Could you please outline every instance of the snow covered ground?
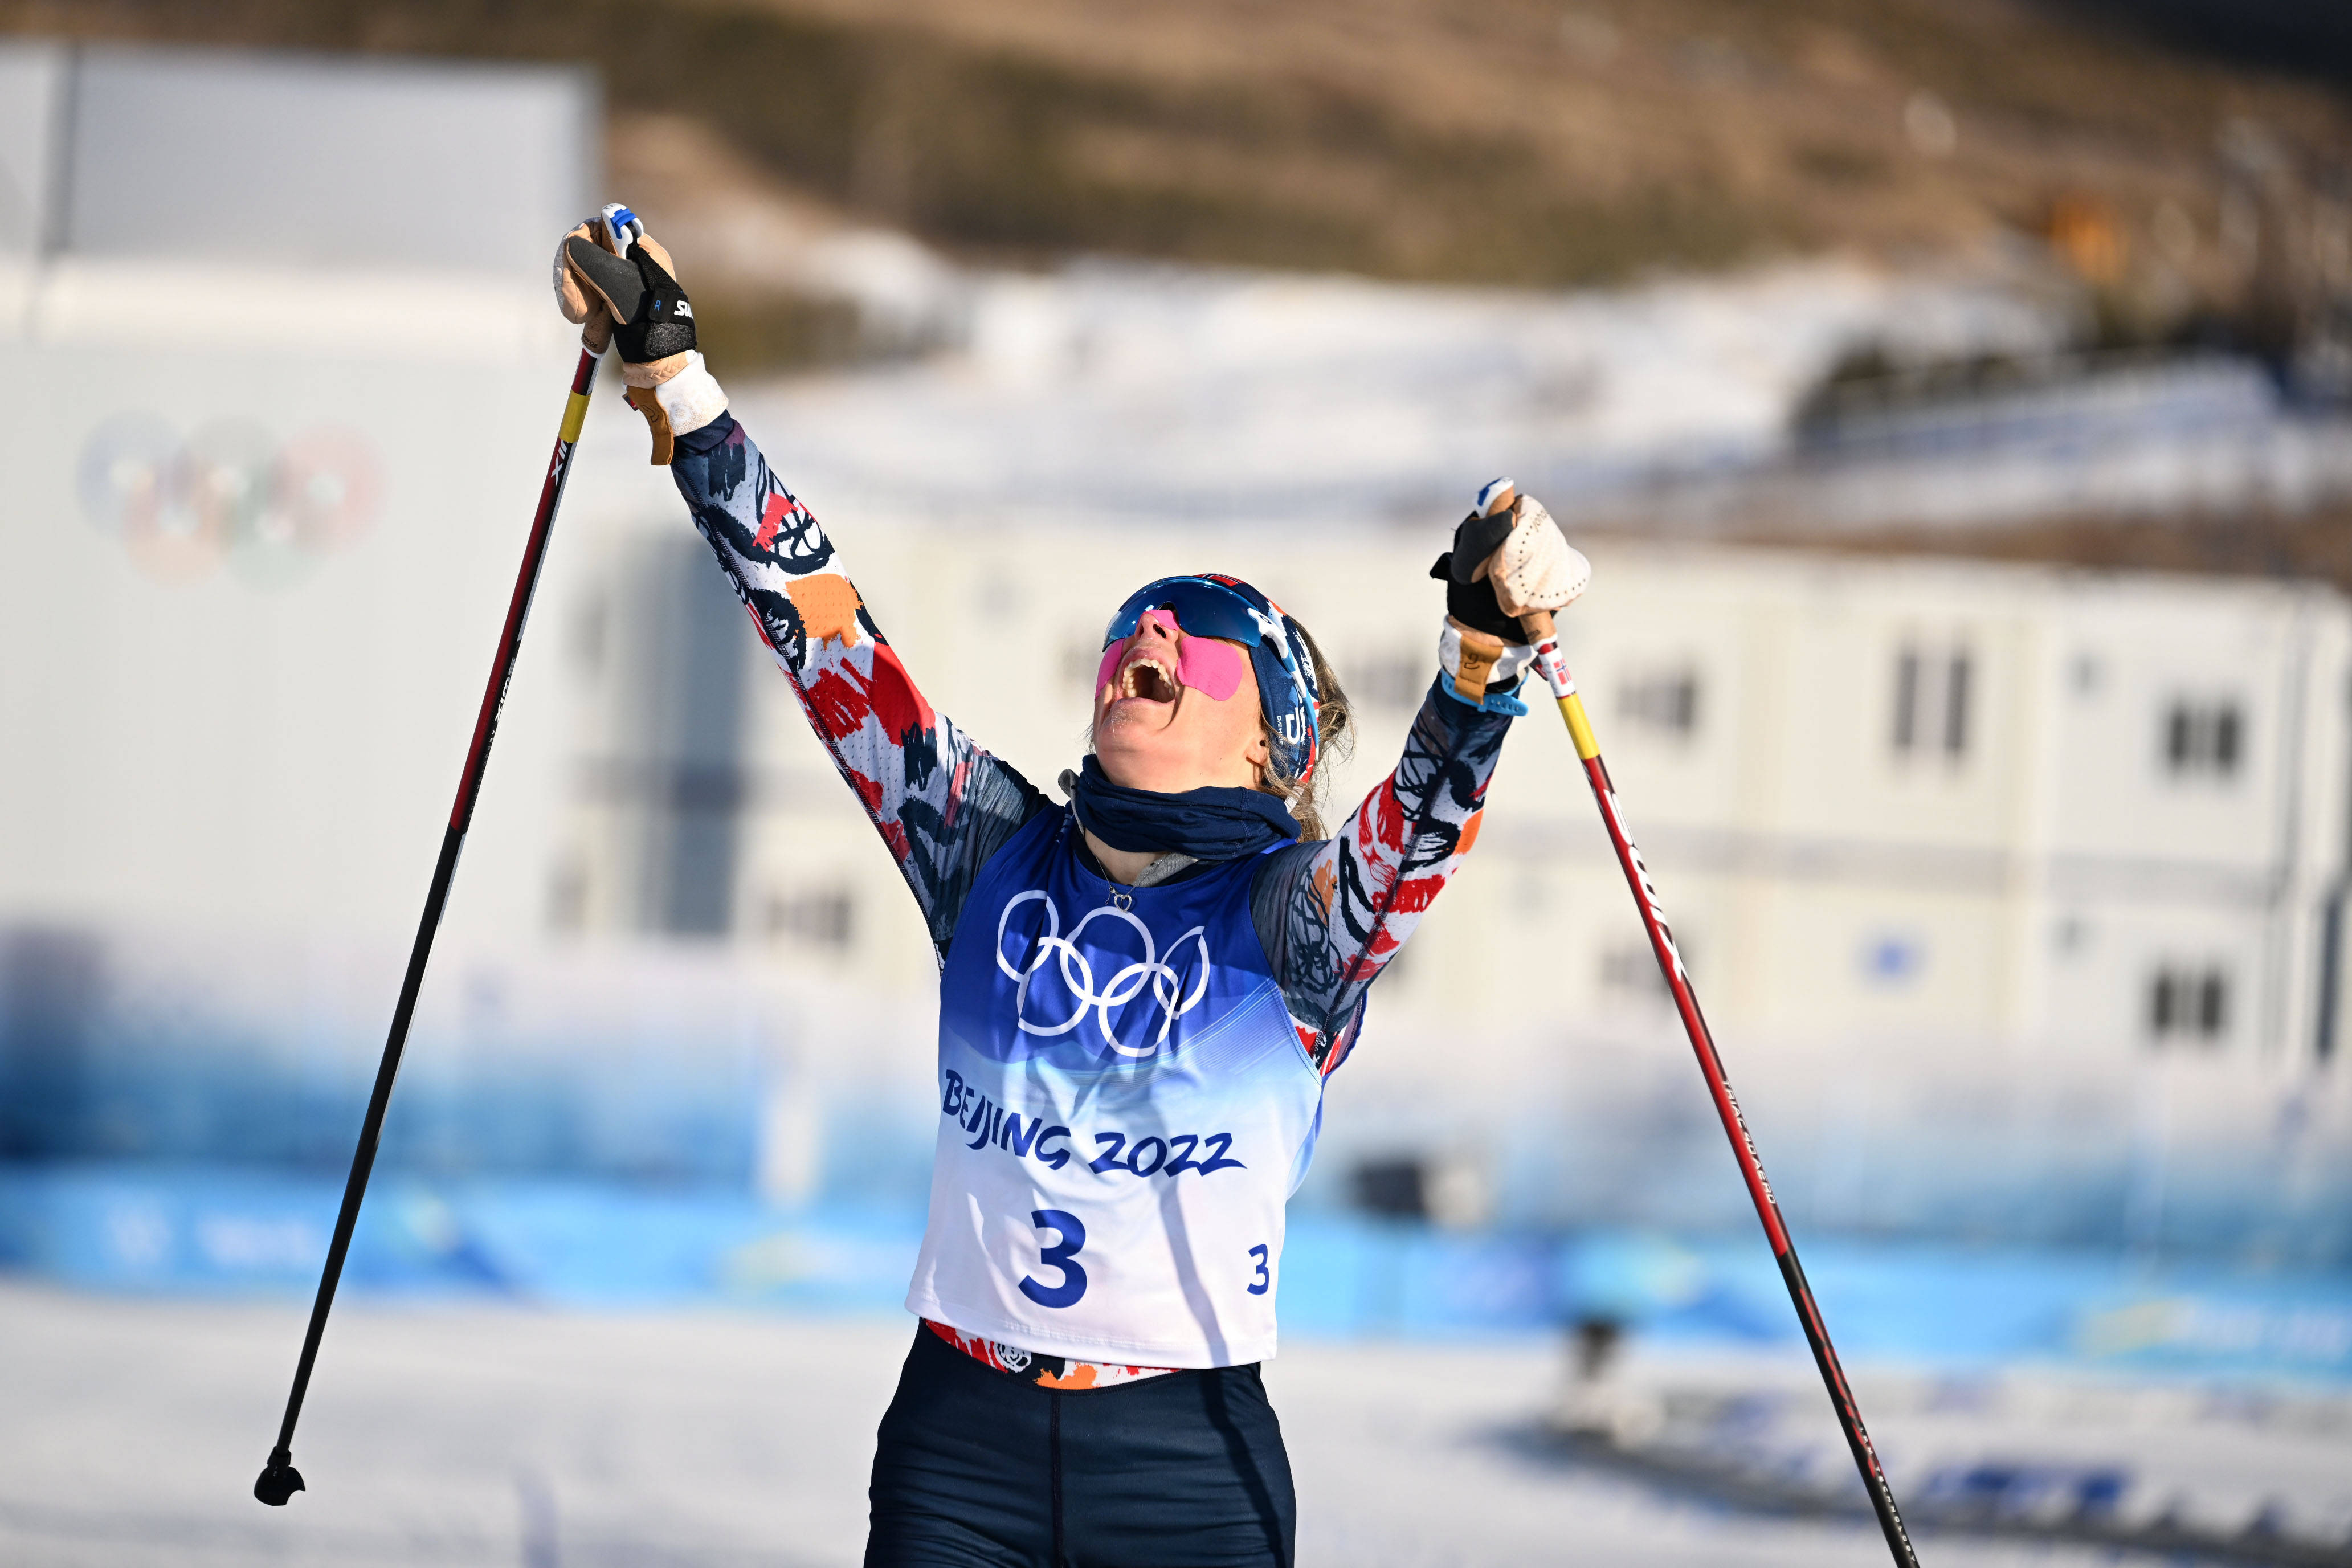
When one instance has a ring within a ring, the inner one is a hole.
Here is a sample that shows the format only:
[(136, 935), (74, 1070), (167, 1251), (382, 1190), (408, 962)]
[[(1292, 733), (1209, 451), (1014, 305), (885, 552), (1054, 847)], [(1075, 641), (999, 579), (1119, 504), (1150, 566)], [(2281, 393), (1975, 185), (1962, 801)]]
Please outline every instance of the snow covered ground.
[[(2166, 361), (2121, 368), (2064, 360), (2083, 302), (2046, 276), (2016, 265), (1897, 273), (1840, 258), (1783, 264), (1718, 278), (1657, 280), (1622, 289), (1539, 293), (1087, 259), (1042, 274), (961, 270), (900, 240), (834, 240), (838, 286), (894, 332), (937, 345), (926, 358), (736, 389), (738, 409), (821, 517), (875, 511), (983, 525), (1001, 519), (1387, 526), (1450, 514), (1466, 489), (1499, 471), (1514, 474), (1568, 521), (1717, 527), (1955, 526), (2088, 510), (2143, 513), (2259, 502), (2299, 508), (2352, 489), (2351, 420), (2296, 412), (2252, 362)], [(2053, 381), (2033, 395), (1966, 399), (1848, 449), (1801, 449), (1793, 426), (1801, 404), (1843, 355), (1866, 351), (1903, 365), (1997, 358), (2045, 366)]]
[[(909, 1332), (903, 1321), (718, 1314), (566, 1315), (509, 1308), (347, 1304), (332, 1324), (296, 1450), (311, 1489), (282, 1511), (263, 1510), (248, 1492), (273, 1435), (302, 1322), (303, 1306), (89, 1297), (14, 1284), (0, 1288), (0, 1560), (16, 1568), (243, 1568), (247, 1564), (814, 1565), (858, 1561), (870, 1441)], [(1860, 1568), (1886, 1559), (1869, 1529), (1734, 1514), (1557, 1461), (1532, 1437), (1559, 1374), (1551, 1349), (1293, 1343), (1268, 1371), (1302, 1493), (1301, 1563), (1314, 1568), (1550, 1563), (1673, 1567)], [(2263, 1426), (2247, 1410), (2156, 1393), (2127, 1400), (1942, 1399), (1930, 1425), (1904, 1379), (1864, 1373), (1857, 1383), (1901, 1483), (1912, 1459), (2044, 1448), (2168, 1468), (2188, 1482), (2210, 1469), (2298, 1492), (2315, 1509), (2352, 1468), (2341, 1400), (2305, 1399), (2295, 1419)], [(2035, 1544), (1932, 1537), (1921, 1548), (1937, 1568), (2088, 1564), (2113, 1557)], [(1721, 1386), (1788, 1382), (1791, 1368), (1719, 1360), (1633, 1364), (1629, 1377)], [(1816, 1436), (1835, 1443), (1825, 1411), (1813, 1411)]]
[(1451, 512), (1465, 487), (1504, 468), (1549, 487), (1564, 507), (1657, 477), (1741, 472), (1784, 451), (1795, 402), (1850, 347), (1871, 342), (1918, 359), (2051, 352), (2071, 330), (2063, 302), (1994, 279), (1896, 276), (1845, 261), (1786, 265), (1727, 279), (1660, 282), (1628, 290), (1546, 293), (1400, 285), (1349, 279), (1087, 260), (1045, 275), (940, 272), (934, 285), (947, 352), (904, 364), (738, 389), (741, 413), (823, 516), (846, 500), (948, 517), (1127, 517), (1140, 521), (1307, 520), (1358, 527)]

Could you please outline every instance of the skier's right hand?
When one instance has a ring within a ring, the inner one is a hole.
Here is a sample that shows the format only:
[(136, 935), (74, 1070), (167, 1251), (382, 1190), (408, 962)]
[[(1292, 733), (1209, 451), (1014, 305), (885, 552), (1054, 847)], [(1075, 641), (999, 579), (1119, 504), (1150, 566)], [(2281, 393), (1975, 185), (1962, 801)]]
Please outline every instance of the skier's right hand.
[(615, 254), (607, 225), (600, 219), (582, 223), (564, 237), (557, 255), (556, 287), (559, 305), (569, 320), (584, 323), (583, 339), (600, 324), (615, 337), (625, 365), (657, 366), (697, 348), (693, 310), (667, 251), (635, 225), (623, 253)]
[(620, 349), (628, 401), (646, 416), (653, 439), (652, 462), (662, 467), (672, 461), (675, 437), (706, 426), (726, 412), (726, 396), (704, 366), (698, 352), (692, 308), (676, 276), (673, 259), (625, 207), (610, 206), (566, 234), (557, 248), (554, 269), (556, 301), (567, 320), (583, 324), (583, 344), (599, 353), (609, 341)]

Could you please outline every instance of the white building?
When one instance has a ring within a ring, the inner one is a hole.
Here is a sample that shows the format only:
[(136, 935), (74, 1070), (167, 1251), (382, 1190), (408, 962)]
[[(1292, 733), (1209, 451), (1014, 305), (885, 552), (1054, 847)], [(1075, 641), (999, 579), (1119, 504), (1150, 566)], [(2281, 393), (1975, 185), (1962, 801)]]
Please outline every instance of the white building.
[[(367, 1082), (416, 920), (578, 352), (545, 294), (549, 247), (593, 201), (601, 131), (593, 80), (582, 71), (14, 43), (0, 45), (0, 1156), (118, 1153), (338, 1156), (351, 1123), (318, 1115), (314, 1097)], [(572, 744), (535, 691), (559, 658), (545, 637), (527, 645), (420, 1021), (415, 1075), (465, 1069), (459, 1046), (519, 1035), (529, 1023), (481, 955), (539, 948), (549, 858), (542, 803), (563, 794)]]
[[(1978, 1038), (2040, 1038), (2078, 1054), (2179, 1048), (2286, 1066), (2330, 1058), (2336, 1041), (2336, 937), (2352, 804), (2352, 605), (2321, 586), (1958, 563), (1647, 547), (1599, 540), (1595, 588), (1563, 624), (1607, 756), (1717, 1020), (1729, 1030), (1798, 1040), (1897, 1029)], [(667, 616), (620, 616), (646, 643), (573, 665), (591, 741), (562, 919), (591, 926), (719, 933), (787, 963), (824, 953), (877, 984), (919, 984), (929, 969), (896, 877), (678, 514), (673, 537), (603, 547), (604, 584), (573, 616), (594, 626), (621, 600), (673, 599)], [(1133, 584), (1168, 568), (1234, 570), (1265, 584), (1315, 628), (1360, 706), (1366, 733), (1333, 798), (1344, 807), (1386, 767), (1431, 671), (1439, 593), (1424, 574), (1447, 529), (1436, 521), (1419, 537), (1347, 541), (1342, 570), (1320, 558), (1333, 542), (1189, 531), (1180, 539), (1035, 530), (835, 529), (872, 608), (935, 704), (1043, 784), (1077, 759), (1102, 618)], [(1657, 983), (1585, 791), (1549, 714), (1538, 711), (1510, 743), (1477, 853), (1411, 972), (1444, 970), (1448, 942), (1546, 960), (1561, 1008), (1577, 1016), (1646, 1006)], [(723, 820), (734, 842), (725, 894), (679, 892), (695, 835)], [(681, 629), (709, 619), (726, 630), (709, 648)]]
[[(2160, 1204), (2195, 1162), (2293, 1163), (2281, 1118), (2330, 1170), (2352, 1129), (2342, 1055), (2345, 873), (2352, 796), (2352, 605), (2319, 585), (1643, 545), (1594, 540), (1595, 587), (1565, 618), (1567, 644), (1618, 785), (1738, 1083), (1817, 1218), (1867, 1221), (1883, 1193), (1837, 1144), (1873, 1142), (1884, 1160), (1912, 1139), (1947, 1187), (1988, 1161), (1978, 1184), (2120, 1183), (2119, 1205)], [(573, 662), (567, 678), (587, 748), (552, 881), (554, 918), (584, 929), (699, 931), (819, 986), (813, 1035), (851, 1047), (826, 1072), (912, 1083), (927, 1075), (932, 965), (910, 899), (676, 507), (656, 527), (600, 547), (574, 625), (634, 624), (646, 645)], [(1332, 1147), (1478, 1145), (1486, 1167), (1546, 1163), (1489, 1124), (1554, 1116), (1581, 1138), (1653, 1092), (1703, 1110), (1642, 932), (1562, 730), (1540, 705), (1510, 741), (1472, 861), (1376, 994), (1367, 1043), (1342, 1078)], [(1103, 617), (1136, 583), (1170, 570), (1232, 570), (1265, 585), (1316, 631), (1358, 704), (1364, 733), (1332, 796), (1342, 812), (1391, 763), (1432, 670), (1439, 591), (1424, 575), (1448, 520), (1411, 534), (915, 526), (845, 504), (833, 531), (877, 617), (934, 704), (1044, 785), (1078, 757)], [(655, 595), (665, 616), (615, 614)]]
[[(577, 351), (545, 303), (547, 237), (578, 217), (596, 182), (596, 95), (583, 73), (13, 43), (0, 54), (0, 735), (1, 906), (9, 920), (375, 935), (411, 929), (439, 832), (430, 800), (452, 793)], [(528, 812), (481, 839), (456, 917), (508, 927), (485, 868), (530, 841)], [(537, 766), (527, 717), (506, 740), (486, 812)]]

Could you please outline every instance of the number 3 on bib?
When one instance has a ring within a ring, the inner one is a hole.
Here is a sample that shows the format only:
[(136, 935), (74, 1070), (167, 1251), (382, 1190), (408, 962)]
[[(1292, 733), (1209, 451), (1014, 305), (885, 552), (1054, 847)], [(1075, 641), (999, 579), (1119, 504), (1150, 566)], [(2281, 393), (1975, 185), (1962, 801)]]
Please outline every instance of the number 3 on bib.
[(1041, 1209), (1032, 1213), (1032, 1224), (1038, 1229), (1058, 1232), (1057, 1245), (1042, 1248), (1039, 1264), (1055, 1268), (1063, 1276), (1060, 1283), (1048, 1286), (1029, 1276), (1018, 1281), (1020, 1291), (1035, 1304), (1050, 1309), (1066, 1309), (1076, 1303), (1086, 1292), (1088, 1279), (1083, 1268), (1074, 1260), (1087, 1241), (1084, 1226), (1076, 1216), (1065, 1211)]

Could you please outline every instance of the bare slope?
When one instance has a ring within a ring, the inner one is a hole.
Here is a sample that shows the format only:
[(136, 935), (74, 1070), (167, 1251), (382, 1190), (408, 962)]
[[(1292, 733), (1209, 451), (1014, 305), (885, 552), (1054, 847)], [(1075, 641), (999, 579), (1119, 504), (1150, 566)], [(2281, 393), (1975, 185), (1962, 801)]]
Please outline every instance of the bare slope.
[(2043, 223), (2054, 201), (2087, 198), (2133, 240), (2162, 234), (2174, 268), (2193, 276), (2217, 226), (2216, 141), (2233, 121), (2257, 121), (2299, 179), (2352, 149), (2352, 112), (2327, 91), (2193, 58), (2006, 0), (1619, 0), (1568, 9), (1533, 0), (509, 0), (494, 7), (447, 0), (387, 6), (346, 0), (0, 0), (0, 27), (51, 34), (594, 60), (616, 109), (697, 117), (773, 175), (862, 215), (964, 248), (1024, 254), (1084, 249), (1433, 279), (1549, 284), (1607, 279), (1654, 266), (1701, 267), (1826, 246), (1938, 250)]

